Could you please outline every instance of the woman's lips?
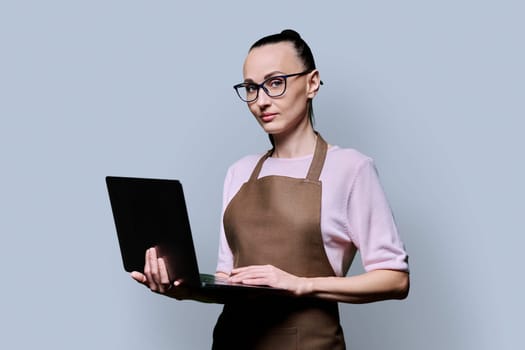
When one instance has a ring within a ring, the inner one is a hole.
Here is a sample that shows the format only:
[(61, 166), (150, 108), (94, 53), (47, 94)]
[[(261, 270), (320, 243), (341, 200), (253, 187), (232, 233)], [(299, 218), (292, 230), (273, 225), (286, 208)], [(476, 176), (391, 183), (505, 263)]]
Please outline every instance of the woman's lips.
[(266, 113), (261, 115), (261, 120), (264, 122), (270, 122), (276, 117), (276, 113)]

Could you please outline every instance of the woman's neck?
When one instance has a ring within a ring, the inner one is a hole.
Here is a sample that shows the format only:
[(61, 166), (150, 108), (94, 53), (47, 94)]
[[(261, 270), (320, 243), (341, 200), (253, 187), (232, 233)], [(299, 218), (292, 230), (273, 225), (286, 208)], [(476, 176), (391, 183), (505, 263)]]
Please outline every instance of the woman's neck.
[(273, 135), (274, 143), (274, 151), (271, 157), (280, 158), (295, 158), (309, 155), (314, 153), (317, 137), (317, 135), (309, 123), (305, 128), (297, 128), (293, 131), (285, 135), (283, 134), (279, 134)]

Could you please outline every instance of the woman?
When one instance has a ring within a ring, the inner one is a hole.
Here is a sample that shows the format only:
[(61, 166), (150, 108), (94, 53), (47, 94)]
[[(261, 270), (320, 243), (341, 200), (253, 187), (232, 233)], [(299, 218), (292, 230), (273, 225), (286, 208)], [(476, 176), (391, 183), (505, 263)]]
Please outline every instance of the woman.
[[(391, 212), (380, 185), (372, 160), (357, 151), (328, 145), (314, 129), (312, 102), (322, 83), (309, 47), (296, 31), (287, 30), (262, 38), (250, 48), (243, 67), (244, 82), (236, 85), (235, 89), (270, 138), (273, 148), (264, 155), (246, 156), (230, 167), (225, 180), (223, 223), (216, 274), (232, 281), (288, 289), (295, 297), (273, 297), (241, 298), (226, 302), (214, 330), (214, 349), (345, 349), (345, 342), (340, 325), (337, 302), (363, 303), (388, 299), (401, 299), (407, 297), (409, 286), (407, 255), (397, 232)], [(188, 295), (182, 285), (168, 286), (164, 263), (151, 248), (147, 253), (144, 274), (135, 272), (131, 276), (155, 291), (175, 297), (202, 300), (202, 296)], [(358, 276), (345, 277), (349, 267), (358, 248), (366, 272)]]

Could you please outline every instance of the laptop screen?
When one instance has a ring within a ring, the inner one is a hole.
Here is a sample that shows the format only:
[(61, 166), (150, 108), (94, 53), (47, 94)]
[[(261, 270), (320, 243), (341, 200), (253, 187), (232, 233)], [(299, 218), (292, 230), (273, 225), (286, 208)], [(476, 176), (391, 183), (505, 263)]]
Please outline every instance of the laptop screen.
[(171, 282), (176, 277), (191, 285), (199, 285), (199, 272), (184, 195), (181, 183), (177, 180), (126, 177), (106, 176), (106, 182), (118, 238), (124, 269), (129, 272), (134, 271), (142, 272), (144, 268), (145, 252), (149, 247), (156, 247), (160, 257), (164, 258), (167, 266)]

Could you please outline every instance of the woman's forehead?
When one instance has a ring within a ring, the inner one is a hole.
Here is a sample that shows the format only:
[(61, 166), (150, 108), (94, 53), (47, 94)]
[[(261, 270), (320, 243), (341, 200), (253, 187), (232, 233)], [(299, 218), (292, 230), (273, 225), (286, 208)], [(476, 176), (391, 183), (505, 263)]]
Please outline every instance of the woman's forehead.
[(248, 54), (245, 61), (243, 69), (243, 73), (245, 80), (248, 79), (255, 81), (263, 80), (266, 75), (275, 72), (279, 72), (289, 74), (302, 69), (302, 63), (297, 55), (292, 43), (288, 42), (279, 42), (281, 43), (268, 44), (252, 49)]

